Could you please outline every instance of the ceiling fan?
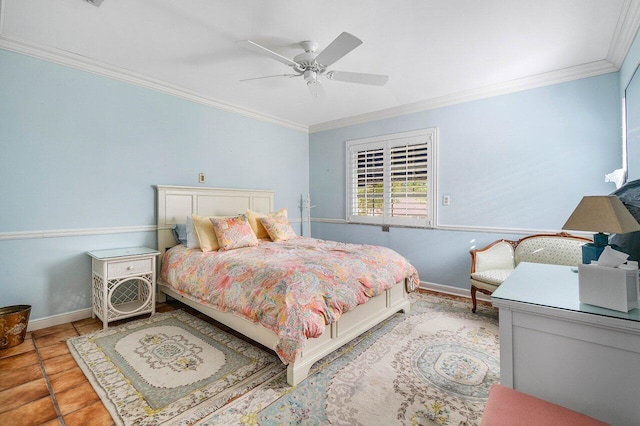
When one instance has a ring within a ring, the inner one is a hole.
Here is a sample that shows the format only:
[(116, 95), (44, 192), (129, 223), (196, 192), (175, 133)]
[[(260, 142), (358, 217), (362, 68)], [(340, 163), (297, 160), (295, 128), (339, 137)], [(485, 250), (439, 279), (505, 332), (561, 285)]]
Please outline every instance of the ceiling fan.
[(291, 67), (294, 73), (290, 74), (282, 74), (240, 80), (244, 81), (276, 77), (303, 77), (313, 97), (319, 98), (325, 95), (318, 77), (323, 76), (330, 80), (372, 85), (383, 86), (388, 81), (388, 76), (384, 75), (338, 71), (327, 71), (329, 67), (361, 44), (362, 40), (344, 31), (323, 50), (317, 54), (318, 44), (312, 41), (304, 41), (300, 43), (304, 52), (297, 55), (292, 59), (287, 58), (261, 45), (250, 40), (243, 40), (236, 43), (261, 55), (267, 56)]

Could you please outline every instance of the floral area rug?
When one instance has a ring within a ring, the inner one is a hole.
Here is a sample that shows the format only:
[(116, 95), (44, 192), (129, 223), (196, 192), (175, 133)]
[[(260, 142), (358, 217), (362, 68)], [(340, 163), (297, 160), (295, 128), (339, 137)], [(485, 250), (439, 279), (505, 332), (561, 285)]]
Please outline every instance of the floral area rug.
[(173, 311), (71, 339), (67, 342), (71, 352), (117, 424), (124, 425), (194, 424), (222, 407), (226, 404), (285, 371), (285, 367), (277, 357), (182, 311)]
[(288, 387), (284, 373), (274, 377), (213, 413), (201, 423), (209, 425), (391, 425), (479, 425), (491, 385), (499, 380), (499, 350), (497, 310), (480, 305), (476, 314), (471, 313), (469, 302), (421, 293), (414, 293), (411, 313), (407, 315), (399, 313), (315, 364), (309, 377), (296, 387)]

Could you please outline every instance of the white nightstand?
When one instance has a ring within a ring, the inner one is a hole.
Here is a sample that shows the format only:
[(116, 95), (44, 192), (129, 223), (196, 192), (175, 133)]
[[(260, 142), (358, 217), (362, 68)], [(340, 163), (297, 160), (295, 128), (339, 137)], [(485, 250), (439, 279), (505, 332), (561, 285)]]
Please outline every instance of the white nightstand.
[(93, 319), (96, 316), (102, 320), (104, 329), (108, 327), (109, 322), (142, 314), (155, 312), (156, 257), (161, 253), (156, 250), (144, 247), (126, 248), (89, 251), (88, 255), (92, 257), (92, 291)]

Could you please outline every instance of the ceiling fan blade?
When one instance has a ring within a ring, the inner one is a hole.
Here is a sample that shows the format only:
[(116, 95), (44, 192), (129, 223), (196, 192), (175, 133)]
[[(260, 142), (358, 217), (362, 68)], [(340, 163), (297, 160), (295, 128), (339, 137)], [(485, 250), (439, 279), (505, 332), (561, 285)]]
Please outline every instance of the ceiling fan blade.
[(335, 71), (331, 71), (326, 74), (327, 78), (331, 80), (341, 81), (353, 83), (373, 85), (381, 86), (385, 85), (389, 77), (386, 75), (371, 74), (350, 72)]
[(241, 46), (256, 53), (267, 56), (280, 62), (286, 65), (294, 67), (297, 65), (293, 60), (289, 59), (258, 44), (250, 40), (242, 40), (235, 43)]
[(313, 98), (317, 100), (322, 100), (326, 98), (326, 95), (323, 88), (322, 84), (316, 79), (314, 80), (308, 81), (307, 84), (309, 90), (312, 97)]
[(252, 78), (242, 79), (238, 81), (246, 81), (262, 79), (277, 77), (287, 77), (291, 78), (295, 77), (299, 77), (302, 75), (298, 74), (281, 74), (277, 75), (265, 76)]
[(362, 41), (356, 37), (346, 32), (343, 32), (324, 49), (315, 59), (315, 62), (325, 67), (328, 67), (360, 45)]

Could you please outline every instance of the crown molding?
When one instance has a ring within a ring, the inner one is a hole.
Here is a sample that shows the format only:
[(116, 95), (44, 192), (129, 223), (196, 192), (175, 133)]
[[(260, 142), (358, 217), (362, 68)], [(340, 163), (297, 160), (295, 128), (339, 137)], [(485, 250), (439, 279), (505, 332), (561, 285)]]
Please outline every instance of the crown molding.
[(625, 0), (617, 25), (614, 35), (611, 42), (609, 50), (607, 54), (606, 60), (611, 63), (618, 69), (621, 67), (634, 40), (640, 24), (640, 0)]
[(392, 108), (331, 121), (310, 126), (309, 133), (315, 133), (333, 129), (415, 113), (458, 104), (517, 92), (551, 85), (613, 72), (616, 72), (619, 68), (605, 60), (599, 61), (514, 80), (481, 88), (433, 98)]
[[(187, 89), (156, 79), (69, 52), (9, 37), (0, 33), (0, 48), (10, 51), (34, 57), (113, 79), (118, 80), (164, 93), (211, 107), (302, 132), (308, 133), (308, 126), (286, 120), (203, 96)], [(3, 4), (0, 0), (0, 14)], [(4, 14), (0, 15), (0, 21)]]

